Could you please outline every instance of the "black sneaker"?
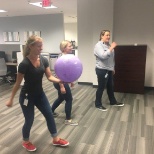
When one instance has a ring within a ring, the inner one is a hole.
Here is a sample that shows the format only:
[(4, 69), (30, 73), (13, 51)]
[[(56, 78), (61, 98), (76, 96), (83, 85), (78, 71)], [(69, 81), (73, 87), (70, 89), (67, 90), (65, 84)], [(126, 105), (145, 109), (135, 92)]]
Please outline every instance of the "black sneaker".
[(122, 103), (116, 102), (115, 104), (111, 104), (111, 105), (116, 106), (124, 106), (124, 103)]
[(57, 117), (59, 114), (55, 112), (53, 112), (53, 117)]
[(99, 107), (95, 107), (102, 111), (107, 111), (107, 109), (105, 107), (101, 106)]

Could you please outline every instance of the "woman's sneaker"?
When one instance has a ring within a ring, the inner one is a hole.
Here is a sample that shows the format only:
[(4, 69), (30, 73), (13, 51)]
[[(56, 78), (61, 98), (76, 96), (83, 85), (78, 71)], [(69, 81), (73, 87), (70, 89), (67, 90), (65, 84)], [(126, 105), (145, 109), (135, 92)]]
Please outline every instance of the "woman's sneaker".
[(58, 146), (68, 146), (69, 144), (69, 142), (65, 140), (60, 138), (58, 141), (53, 141), (53, 145)]
[(22, 146), (29, 151), (36, 151), (36, 149), (35, 145), (34, 145), (30, 142), (24, 142), (23, 141)]
[(95, 107), (102, 111), (107, 111), (107, 109), (103, 106), (99, 106), (101, 107)]
[(113, 104), (110, 105), (117, 106), (122, 106), (120, 107), (124, 106), (124, 103), (121, 103), (117, 102)]
[(53, 117), (57, 117), (59, 114), (55, 112), (53, 112)]
[(79, 124), (76, 122), (72, 121), (72, 119), (68, 120), (65, 120), (65, 125), (77, 126)]

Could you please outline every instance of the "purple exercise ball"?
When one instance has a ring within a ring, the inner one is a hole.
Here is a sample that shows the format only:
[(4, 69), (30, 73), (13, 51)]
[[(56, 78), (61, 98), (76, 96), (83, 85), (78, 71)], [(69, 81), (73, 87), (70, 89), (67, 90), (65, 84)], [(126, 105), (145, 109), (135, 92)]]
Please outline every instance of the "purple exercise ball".
[(55, 64), (54, 66), (55, 72), (58, 78), (65, 82), (69, 82), (67, 83), (73, 82), (79, 78), (81, 76), (83, 67), (82, 68), (82, 64), (79, 59), (80, 58), (78, 58), (72, 54), (65, 54), (67, 55), (62, 55), (61, 57), (57, 59)]

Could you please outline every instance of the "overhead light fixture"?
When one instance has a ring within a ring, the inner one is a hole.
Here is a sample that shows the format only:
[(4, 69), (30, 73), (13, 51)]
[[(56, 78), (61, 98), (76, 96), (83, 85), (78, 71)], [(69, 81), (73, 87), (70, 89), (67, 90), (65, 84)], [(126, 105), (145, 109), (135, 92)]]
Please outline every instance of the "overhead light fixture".
[(29, 4), (40, 7), (47, 9), (58, 8), (56, 6), (52, 5), (45, 7), (42, 6), (42, 2), (36, 2), (34, 3), (29, 3)]
[(0, 12), (6, 12), (8, 11), (2, 10), (0, 10)]

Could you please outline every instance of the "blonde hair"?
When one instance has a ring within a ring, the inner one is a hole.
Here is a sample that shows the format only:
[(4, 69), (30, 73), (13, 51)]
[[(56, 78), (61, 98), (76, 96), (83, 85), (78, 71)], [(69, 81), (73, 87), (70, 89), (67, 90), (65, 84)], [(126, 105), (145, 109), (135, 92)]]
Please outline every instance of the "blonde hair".
[(100, 34), (100, 38), (99, 40), (103, 39), (101, 37), (104, 36), (105, 32), (109, 32), (110, 34), (110, 31), (108, 30), (102, 30)]
[(60, 45), (60, 50), (63, 52), (66, 47), (67, 47), (68, 43), (72, 43), (70, 41), (66, 40), (65, 40), (61, 42)]
[(25, 57), (29, 55), (30, 51), (30, 50), (29, 46), (33, 45), (38, 42), (42, 42), (42, 38), (36, 35), (33, 35), (29, 37), (25, 45), (23, 52), (23, 56)]

